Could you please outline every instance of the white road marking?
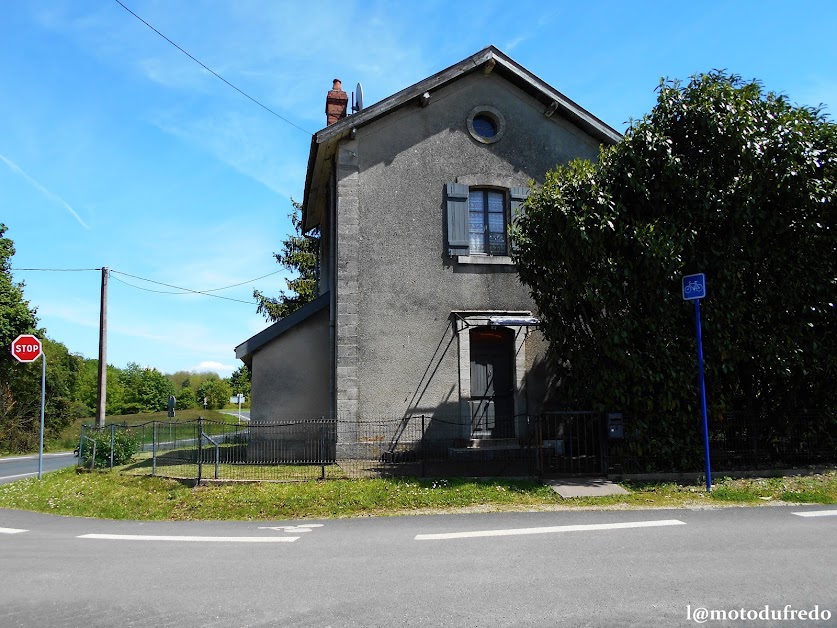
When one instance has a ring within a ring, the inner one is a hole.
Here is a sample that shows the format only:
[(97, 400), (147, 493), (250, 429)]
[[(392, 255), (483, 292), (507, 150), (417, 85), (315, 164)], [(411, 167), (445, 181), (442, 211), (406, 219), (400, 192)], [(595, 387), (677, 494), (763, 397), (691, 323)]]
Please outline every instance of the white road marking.
[(431, 534), (417, 534), (414, 540), (440, 540), (464, 538), (522, 535), (553, 533), (618, 529), (656, 527), (682, 525), (687, 525), (682, 520), (658, 520), (649, 521), (618, 523), (574, 525), (514, 529), (494, 530)]
[(0, 534), (16, 534), (26, 532), (28, 532), (28, 530), (21, 529), (5, 528), (0, 527)]
[(818, 517), (833, 516), (837, 516), (837, 510), (821, 510), (817, 511), (813, 511), (795, 512), (791, 514), (793, 514), (802, 517)]
[[(19, 456), (0, 458), (0, 463), (8, 461), (13, 461), (38, 459), (38, 455), (27, 455), (23, 456)], [(73, 452), (62, 452), (58, 453), (47, 453), (43, 454), (43, 458), (52, 457), (64, 457), (74, 455)]]
[(37, 472), (29, 472), (31, 473), (26, 473), (14, 475), (4, 476), (0, 476), (0, 480), (7, 479), (24, 477), (37, 475)]
[(299, 524), (301, 525), (277, 526), (261, 526), (257, 529), (268, 529), (288, 533), (296, 533), (311, 532), (313, 528), (323, 527), (323, 524)]
[(84, 539), (116, 540), (139, 541), (163, 541), (186, 542), (243, 543), (261, 543), (294, 542), (301, 537), (257, 537), (211, 536), (137, 535), (115, 534), (86, 534), (76, 537)]

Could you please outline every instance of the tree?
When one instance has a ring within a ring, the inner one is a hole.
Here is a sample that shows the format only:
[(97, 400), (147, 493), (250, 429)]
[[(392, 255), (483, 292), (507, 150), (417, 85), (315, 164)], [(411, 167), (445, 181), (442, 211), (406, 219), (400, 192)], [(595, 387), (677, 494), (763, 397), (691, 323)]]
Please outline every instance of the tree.
[(176, 399), (176, 409), (182, 410), (194, 408), (198, 406), (195, 391), (187, 386), (175, 393)]
[(198, 388), (197, 392), (198, 404), (202, 406), (204, 399), (207, 399), (207, 409), (218, 409), (222, 408), (228, 403), (231, 396), (231, 392), (228, 384), (224, 381), (215, 379), (217, 380), (208, 380), (202, 383)]
[(45, 337), (42, 342), (44, 353), (47, 357), (45, 424), (47, 430), (53, 433), (58, 433), (75, 419), (87, 416), (84, 406), (75, 399), (84, 359), (79, 355), (71, 353), (64, 344)]
[(258, 290), (254, 290), (253, 297), (258, 301), (257, 312), (270, 321), (277, 321), (287, 316), (315, 299), (317, 295), (317, 268), (320, 239), (318, 231), (314, 230), (309, 236), (303, 235), (302, 215), (302, 205), (292, 200), (294, 210), (290, 215), (295, 235), (290, 235), (283, 242), (282, 251), (274, 254), (274, 258), (282, 267), (295, 273), (294, 277), (286, 280), (289, 293), (281, 291), (279, 297), (268, 297)]
[(686, 86), (676, 81), (662, 81), (653, 112), (632, 124), (620, 144), (602, 150), (597, 164), (577, 161), (547, 173), (543, 187), (530, 195), (524, 215), (513, 230), (514, 254), (520, 277), (531, 289), (561, 377), (560, 396), (567, 406), (590, 406), (632, 412), (648, 443), (671, 460), (690, 460), (700, 453), (681, 444), (698, 441), (694, 315), (679, 293), (681, 275), (705, 272), (709, 291), (703, 309), (708, 398), (715, 414), (736, 408), (778, 419), (790, 413), (816, 409), (834, 412), (837, 373), (834, 204), (837, 197), (837, 129), (818, 109), (791, 105), (786, 98), (721, 71), (694, 76)]
[(168, 400), (169, 396), (175, 394), (175, 387), (168, 378), (155, 368), (143, 368), (135, 363), (129, 363), (126, 368), (121, 374), (120, 380), (124, 388), (124, 397), (123, 412), (130, 414), (137, 413), (159, 412), (167, 409)]
[[(80, 407), (84, 417), (94, 417), (98, 393), (98, 359), (87, 358), (83, 360), (80, 366), (74, 396), (74, 400)], [(106, 414), (111, 416), (123, 414), (125, 390), (124, 383), (125, 378), (121, 369), (111, 365), (107, 365), (107, 397)]]
[(36, 309), (30, 307), (29, 302), (24, 299), (23, 290), (25, 284), (13, 282), (11, 275), (11, 259), (15, 253), (14, 242), (5, 236), (7, 229), (5, 224), (0, 223), (0, 346), (7, 348), (0, 353), (0, 368), (7, 368), (17, 363), (11, 355), (8, 349), (17, 336), (25, 333), (40, 335), (37, 326)]
[(14, 283), (11, 276), (11, 259), (15, 253), (14, 242), (5, 236), (8, 227), (0, 222), (0, 349), (0, 428), (0, 449), (15, 452), (28, 451), (37, 446), (40, 382), (40, 364), (19, 364), (10, 353), (11, 344), (18, 335), (28, 333), (43, 337), (43, 331), (37, 329), (36, 308), (31, 308), (23, 293), (24, 283)]
[(242, 393), (249, 401), (251, 385), (251, 372), (245, 363), (233, 372), (229, 379), (229, 384), (230, 388), (234, 394)]

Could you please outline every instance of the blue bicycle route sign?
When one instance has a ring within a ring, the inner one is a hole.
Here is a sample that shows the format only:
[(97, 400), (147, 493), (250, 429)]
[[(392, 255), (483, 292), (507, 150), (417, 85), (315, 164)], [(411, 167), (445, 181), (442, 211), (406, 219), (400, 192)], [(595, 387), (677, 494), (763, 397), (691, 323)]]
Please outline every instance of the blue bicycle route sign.
[(712, 491), (712, 479), (710, 457), (709, 438), (704, 368), (701, 316), (700, 309), (700, 300), (706, 296), (706, 282), (704, 273), (682, 276), (682, 295), (684, 300), (690, 300), (694, 302), (695, 310), (699, 387), (699, 392), (703, 422), (706, 486), (708, 492)]
[(706, 294), (706, 286), (705, 275), (702, 273), (682, 277), (682, 295), (684, 300), (691, 300), (705, 298)]

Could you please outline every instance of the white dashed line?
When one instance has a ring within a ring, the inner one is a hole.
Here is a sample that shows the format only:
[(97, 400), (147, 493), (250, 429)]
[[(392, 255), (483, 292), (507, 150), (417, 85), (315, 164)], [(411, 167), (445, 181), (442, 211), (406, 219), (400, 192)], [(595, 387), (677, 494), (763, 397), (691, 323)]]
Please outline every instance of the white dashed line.
[(29, 472), (31, 473), (26, 473), (14, 475), (4, 476), (0, 476), (0, 480), (3, 480), (15, 478), (19, 478), (38, 475), (37, 474), (37, 472)]
[[(29, 455), (0, 458), (0, 463), (8, 461), (31, 460), (37, 460), (39, 455), (35, 454), (36, 455)], [(44, 453), (43, 456), (44, 458), (53, 457), (65, 457), (69, 456), (74, 455), (73, 452), (61, 452), (59, 453)]]
[(111, 534), (87, 534), (76, 537), (85, 539), (140, 541), (190, 542), (231, 543), (267, 543), (294, 542), (301, 537), (267, 537), (201, 536), (137, 535)]
[(833, 516), (837, 516), (837, 510), (821, 510), (817, 511), (811, 511), (797, 512), (791, 513), (797, 516), (804, 517), (818, 517)]
[(416, 535), (415, 540), (441, 540), (465, 538), (523, 535), (555, 533), (620, 529), (656, 527), (686, 525), (682, 520), (658, 520), (656, 521), (649, 521), (618, 523), (577, 525), (557, 526), (533, 528), (494, 530)]
[(0, 534), (16, 534), (26, 532), (29, 530), (21, 529), (6, 528), (0, 527)]
[(301, 525), (278, 526), (261, 526), (257, 529), (267, 529), (287, 533), (302, 533), (311, 532), (313, 528), (318, 528), (323, 527), (323, 524), (299, 524)]

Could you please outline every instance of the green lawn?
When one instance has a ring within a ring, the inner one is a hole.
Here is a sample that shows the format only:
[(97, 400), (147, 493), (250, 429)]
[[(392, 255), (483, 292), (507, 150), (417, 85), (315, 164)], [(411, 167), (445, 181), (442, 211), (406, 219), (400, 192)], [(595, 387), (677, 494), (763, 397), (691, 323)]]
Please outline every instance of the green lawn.
[(459, 511), (544, 510), (584, 508), (717, 507), (729, 505), (758, 505), (783, 502), (837, 504), (837, 472), (801, 477), (737, 480), (719, 479), (711, 496), (701, 486), (670, 483), (625, 483), (631, 495), (563, 500), (549, 488), (534, 480), (487, 480), (453, 479), (446, 480), (382, 479), (336, 480), (281, 483), (272, 482), (207, 485), (191, 488), (174, 480), (106, 471), (89, 473), (66, 469), (45, 475), (42, 481), (32, 478), (0, 486), (0, 507), (29, 510), (71, 516), (141, 520), (265, 520), (299, 518), (323, 518)]

